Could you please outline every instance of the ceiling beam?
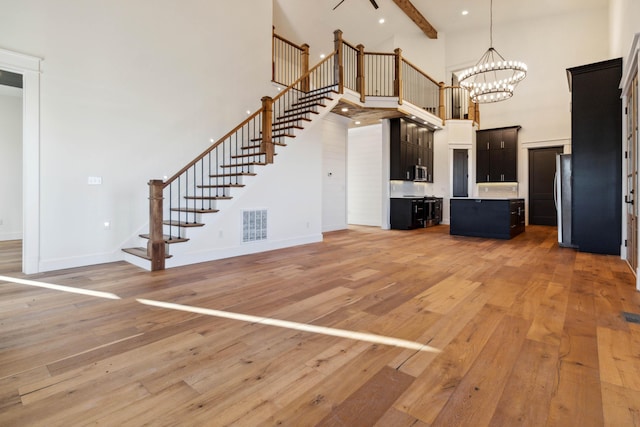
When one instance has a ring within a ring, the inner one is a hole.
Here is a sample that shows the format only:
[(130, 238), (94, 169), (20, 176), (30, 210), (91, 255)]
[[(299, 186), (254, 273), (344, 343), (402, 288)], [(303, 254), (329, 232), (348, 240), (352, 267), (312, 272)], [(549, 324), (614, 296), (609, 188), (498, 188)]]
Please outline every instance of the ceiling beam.
[(433, 39), (437, 39), (437, 31), (428, 21), (416, 8), (411, 2), (410, 0), (393, 0), (396, 5), (424, 32), (429, 38)]

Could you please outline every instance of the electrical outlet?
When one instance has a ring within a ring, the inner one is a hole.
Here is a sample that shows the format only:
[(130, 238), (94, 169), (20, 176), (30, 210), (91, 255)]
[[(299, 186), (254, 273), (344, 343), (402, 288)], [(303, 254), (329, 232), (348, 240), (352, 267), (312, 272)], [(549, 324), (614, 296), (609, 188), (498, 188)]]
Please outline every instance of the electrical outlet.
[(102, 183), (102, 177), (94, 176), (89, 176), (88, 179), (88, 185), (101, 185)]
[(0, 226), (4, 225), (3, 224), (3, 219), (0, 219)]

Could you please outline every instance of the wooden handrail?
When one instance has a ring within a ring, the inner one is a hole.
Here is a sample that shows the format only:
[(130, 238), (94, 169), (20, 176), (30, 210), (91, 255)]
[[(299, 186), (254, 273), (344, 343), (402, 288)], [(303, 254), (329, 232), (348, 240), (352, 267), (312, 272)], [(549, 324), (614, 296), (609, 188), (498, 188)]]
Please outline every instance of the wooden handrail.
[[(163, 188), (165, 188), (186, 171), (202, 159), (219, 145), (256, 117), (263, 112), (263, 109), (261, 108), (246, 119), (225, 135), (204, 151), (197, 157), (179, 171), (164, 182)], [(322, 61), (312, 68), (304, 75), (279, 93), (277, 96), (273, 98), (273, 102), (284, 96), (286, 92), (290, 90), (304, 79), (309, 77), (312, 73), (324, 63), (330, 59), (335, 55), (335, 51)]]
[(299, 83), (306, 78), (310, 77), (311, 74), (322, 65), (334, 56), (337, 53), (334, 51), (312, 68), (308, 72), (286, 88), (276, 95), (273, 99), (274, 104), (279, 98), (285, 95), (285, 93), (295, 87)]
[(184, 167), (178, 172), (164, 182), (163, 188), (165, 188), (174, 181), (181, 175), (212, 151), (224, 141), (231, 136), (257, 116), (262, 113), (262, 109), (260, 109), (251, 115), (232, 130), (226, 134), (216, 142), (204, 151), (197, 157)]
[(437, 86), (439, 86), (439, 82), (437, 82), (432, 78), (413, 64), (405, 59), (403, 57), (403, 62), (405, 63), (419, 73), (432, 82)]
[(364, 52), (366, 56), (367, 55), (385, 56), (395, 56), (395, 53), (381, 52)]
[(288, 40), (281, 36), (280, 36), (274, 32), (273, 35), (274, 38), (278, 39), (283, 42), (302, 51), (304, 50), (303, 45), (298, 45)]
[(346, 45), (354, 50), (358, 50), (357, 46), (355, 46), (352, 44), (348, 42), (343, 39), (342, 42)]

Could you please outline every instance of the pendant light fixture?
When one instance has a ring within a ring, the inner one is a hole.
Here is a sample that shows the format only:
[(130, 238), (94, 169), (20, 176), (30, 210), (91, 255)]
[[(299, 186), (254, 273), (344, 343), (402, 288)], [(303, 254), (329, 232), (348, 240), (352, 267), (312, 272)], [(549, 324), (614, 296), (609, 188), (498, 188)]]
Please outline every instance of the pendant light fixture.
[(507, 60), (504, 59), (493, 46), (493, 19), (492, 15), (493, 7), (493, 0), (490, 0), (490, 47), (475, 65), (463, 71), (459, 76), (459, 84), (470, 91), (470, 97), (474, 103), (486, 103), (502, 101), (508, 99), (513, 96), (514, 89), (518, 82), (525, 78), (527, 71), (527, 66), (523, 62)]

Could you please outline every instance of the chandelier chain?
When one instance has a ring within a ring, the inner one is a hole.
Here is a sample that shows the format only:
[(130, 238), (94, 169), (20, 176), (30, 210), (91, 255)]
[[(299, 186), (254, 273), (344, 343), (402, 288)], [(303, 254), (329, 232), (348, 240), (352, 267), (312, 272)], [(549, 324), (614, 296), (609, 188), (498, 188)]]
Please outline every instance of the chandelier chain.
[(493, 47), (493, 18), (492, 14), (493, 6), (493, 0), (490, 0), (490, 45), (488, 46)]
[(493, 48), (493, 0), (490, 0), (490, 47), (474, 66), (462, 71), (458, 76), (460, 86), (469, 90), (469, 94), (473, 102), (480, 103), (496, 102), (506, 100), (512, 96), (516, 85), (527, 75), (527, 66), (523, 62), (517, 61), (508, 61)]

